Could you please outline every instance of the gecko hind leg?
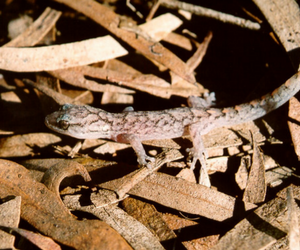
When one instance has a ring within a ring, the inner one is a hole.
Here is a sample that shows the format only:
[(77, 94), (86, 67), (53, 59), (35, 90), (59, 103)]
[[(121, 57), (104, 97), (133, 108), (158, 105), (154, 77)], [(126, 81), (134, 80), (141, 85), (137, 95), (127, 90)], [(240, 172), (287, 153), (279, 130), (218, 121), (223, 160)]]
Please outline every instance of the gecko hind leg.
[(209, 108), (215, 105), (216, 98), (215, 97), (215, 93), (213, 92), (209, 93), (204, 93), (203, 97), (202, 98), (198, 96), (190, 96), (187, 98), (187, 102), (189, 106), (189, 107), (198, 108)]
[(211, 186), (207, 170), (206, 164), (206, 160), (208, 157), (208, 155), (203, 142), (200, 131), (200, 127), (197, 123), (189, 126), (189, 133), (192, 139), (193, 144), (193, 148), (188, 150), (190, 153), (190, 157), (193, 157), (190, 167), (193, 171), (197, 162), (198, 159), (200, 161), (201, 167), (199, 175), (199, 184), (205, 185), (205, 186), (209, 187)]

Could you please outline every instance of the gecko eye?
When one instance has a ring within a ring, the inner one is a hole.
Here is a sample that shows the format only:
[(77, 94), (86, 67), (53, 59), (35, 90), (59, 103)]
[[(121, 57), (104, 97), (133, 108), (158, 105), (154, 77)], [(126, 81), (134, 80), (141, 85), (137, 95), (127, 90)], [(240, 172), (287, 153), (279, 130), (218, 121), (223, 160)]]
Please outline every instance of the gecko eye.
[(69, 104), (65, 104), (61, 106), (59, 110), (62, 111), (63, 111), (67, 110), (73, 106), (74, 105)]
[(66, 130), (67, 130), (70, 124), (68, 124), (70, 123), (64, 120), (60, 120), (58, 123), (58, 125), (61, 129)]

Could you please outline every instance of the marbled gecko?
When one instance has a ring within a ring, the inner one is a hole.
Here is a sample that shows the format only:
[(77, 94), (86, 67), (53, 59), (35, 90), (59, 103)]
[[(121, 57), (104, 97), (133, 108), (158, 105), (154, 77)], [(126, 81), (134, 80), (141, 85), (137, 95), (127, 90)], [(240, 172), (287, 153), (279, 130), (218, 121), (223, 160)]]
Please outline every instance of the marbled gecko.
[(121, 113), (110, 113), (100, 109), (85, 105), (76, 105), (66, 104), (62, 106), (60, 110), (49, 115), (45, 119), (46, 126), (59, 133), (82, 139), (95, 138), (105, 138), (124, 143), (130, 143), (137, 156), (138, 164), (147, 166), (147, 161), (153, 161), (152, 157), (147, 156), (141, 142), (145, 140), (172, 138), (180, 137), (184, 135), (190, 135), (193, 143), (193, 148), (191, 151), (193, 158), (191, 165), (192, 170), (195, 166), (198, 159), (205, 168), (206, 152), (201, 136), (216, 128), (228, 125), (239, 124), (259, 118), (282, 105), (298, 92), (300, 88), (300, 72), (298, 72), (277, 89), (270, 93), (260, 98), (244, 104), (220, 109), (216, 108), (202, 107), (197, 106), (195, 101), (190, 102), (191, 107), (185, 107), (170, 109), (159, 111), (135, 111), (127, 109)]

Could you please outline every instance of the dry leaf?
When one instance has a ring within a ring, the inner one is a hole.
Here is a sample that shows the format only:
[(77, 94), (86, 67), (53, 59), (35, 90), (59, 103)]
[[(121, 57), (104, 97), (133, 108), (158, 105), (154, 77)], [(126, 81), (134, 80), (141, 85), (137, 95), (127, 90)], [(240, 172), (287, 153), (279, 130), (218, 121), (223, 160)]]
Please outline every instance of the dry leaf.
[(0, 68), (6, 70), (20, 72), (29, 72), (54, 70), (84, 65), (107, 60), (113, 58), (122, 56), (127, 54), (127, 51), (116, 41), (110, 36), (105, 36), (67, 44), (47, 46), (34, 48), (14, 48), (6, 47), (0, 48)]
[(49, 133), (30, 133), (32, 134), (18, 135), (17, 135), (5, 138), (0, 138), (0, 142), (1, 148), (0, 153), (0, 157), (13, 157), (28, 156), (32, 156), (36, 154), (36, 148), (42, 148), (48, 146), (48, 145), (57, 143), (61, 141), (61, 139), (57, 136), (53, 134)]
[(290, 57), (290, 59), (294, 64), (295, 70), (298, 70), (299, 64), (298, 56), (294, 55), (293, 51), (299, 48), (300, 46), (299, 29), (300, 31), (300, 18), (299, 5), (293, 0), (271, 0), (267, 1), (255, 0), (253, 1), (263, 14), (266, 19), (274, 31), (276, 35), (280, 40), (281, 43)]
[(164, 37), (163, 41), (168, 42), (168, 43), (176, 45), (176, 46), (184, 48), (186, 50), (191, 51), (193, 49), (193, 45), (190, 39), (182, 35), (175, 33), (169, 33), (168, 36)]
[(144, 55), (158, 62), (167, 67), (176, 74), (183, 78), (189, 82), (194, 84), (195, 80), (193, 75), (186, 72), (191, 72), (188, 66), (174, 54), (159, 43), (154, 42), (149, 40), (142, 35), (136, 36), (137, 33), (133, 30), (127, 30), (126, 28), (122, 28), (120, 24), (126, 18), (122, 17), (122, 18), (110, 9), (92, 0), (82, 0), (78, 1), (66, 0), (56, 0), (56, 2), (62, 3), (67, 5), (72, 8), (84, 14), (108, 30), (116, 36), (120, 38), (134, 48)]
[(243, 200), (249, 202), (254, 203), (254, 204), (263, 202), (265, 200), (266, 192), (265, 170), (264, 161), (263, 156), (254, 139), (252, 134), (251, 132), (252, 138), (253, 150), (252, 163), (250, 169), (249, 175), (246, 188), (245, 189), (243, 197)]
[(62, 105), (66, 103), (75, 104), (81, 104), (81, 103), (61, 93), (59, 93), (48, 87), (40, 84), (38, 84), (28, 79), (24, 79), (23, 82), (37, 89), (41, 92), (50, 97), (57, 103), (60, 105)]
[(246, 123), (235, 125), (230, 127), (226, 127), (215, 129), (211, 131), (203, 136), (204, 143), (206, 148), (228, 148), (228, 147), (244, 145), (245, 144), (245, 140), (251, 142), (251, 137), (248, 131), (252, 131), (255, 141), (258, 143), (265, 141), (266, 139), (264, 135), (260, 133), (259, 127), (252, 121)]
[(11, 233), (13, 232), (16, 233), (29, 241), (38, 247), (42, 250), (61, 250), (61, 247), (50, 238), (30, 231), (18, 228), (8, 227), (0, 226), (0, 229), (3, 230), (7, 231)]
[(292, 176), (293, 172), (291, 169), (283, 166), (281, 167), (277, 167), (269, 170), (265, 173), (266, 183), (268, 186), (272, 187), (276, 187), (280, 185), (284, 182), (284, 180)]
[[(18, 196), (11, 199), (0, 205), (0, 228), (1, 230), (1, 226), (8, 227), (18, 227), (20, 219), (21, 198), (22, 197)], [(14, 243), (15, 237), (5, 232), (0, 230), (0, 249), (14, 249)]]
[[(196, 234), (203, 235), (203, 237), (196, 239), (182, 241), (183, 246), (187, 249), (196, 250), (204, 250), (209, 249), (217, 243), (219, 238), (219, 234), (215, 234), (211, 235), (209, 231), (213, 231), (217, 225), (213, 224), (207, 227), (207, 226), (203, 227), (201, 223), (201, 218), (195, 217), (190, 218), (190, 216), (186, 217), (182, 215), (178, 216), (171, 214), (161, 214), (164, 220), (172, 230), (176, 230), (176, 232), (183, 232), (184, 235), (188, 235), (187, 238), (192, 234)], [(198, 224), (195, 220), (200, 219)], [(179, 233), (178, 238), (182, 235)]]
[[(177, 178), (161, 173), (152, 173), (152, 174), (132, 188), (128, 193), (142, 198), (147, 199), (168, 207), (181, 211), (193, 214), (197, 214), (214, 220), (221, 221), (234, 217), (235, 218), (239, 218), (244, 215), (246, 210), (247, 211), (257, 207), (251, 203), (243, 202), (225, 194), (201, 185), (188, 182), (179, 178)], [(107, 189), (114, 190), (125, 182), (127, 178), (123, 178), (110, 181), (105, 183), (99, 184), (99, 186)]]
[(127, 243), (113, 230), (104, 223), (96, 220), (90, 220), (80, 221), (76, 220), (74, 216), (70, 215), (55, 194), (46, 188), (43, 184), (39, 183), (32, 179), (27, 169), (13, 162), (5, 160), (0, 160), (0, 183), (1, 181), (0, 197), (5, 197), (9, 195), (22, 196), (21, 214), (21, 218), (25, 220), (37, 229), (44, 234), (65, 245), (78, 249), (129, 249)]
[[(271, 246), (277, 241), (286, 237), (288, 228), (290, 224), (286, 207), (287, 206), (286, 197), (286, 193), (287, 187), (278, 193), (278, 197), (266, 203), (257, 209), (240, 222), (230, 231), (224, 235), (216, 246), (212, 248), (212, 250), (225, 249), (242, 249), (246, 250), (261, 249), (272, 249)], [(292, 185), (292, 189), (296, 199), (300, 199), (300, 188)], [(287, 246), (281, 245), (279, 249), (288, 249)], [(297, 217), (300, 217), (299, 209), (297, 209)], [(274, 245), (274, 249), (278, 249)]]
[(287, 203), (288, 214), (289, 230), (289, 234), (288, 232), (289, 240), (289, 244), (290, 250), (299, 250), (300, 248), (300, 242), (299, 223), (298, 217), (299, 213), (299, 209), (294, 199), (293, 192), (293, 188), (290, 186), (286, 188), (287, 193), (287, 197), (286, 195)]
[[(162, 250), (164, 249), (161, 245), (158, 239), (153, 235), (150, 232), (145, 226), (137, 221), (115, 205), (108, 205), (104, 207), (96, 207), (95, 205), (81, 206), (79, 200), (81, 196), (79, 195), (73, 195), (64, 197), (64, 202), (70, 209), (74, 209), (83, 211), (91, 213), (107, 223), (122, 235), (126, 240), (133, 248), (138, 250), (147, 249), (153, 249)], [(94, 204), (101, 203), (102, 198), (111, 200), (112, 199), (104, 197), (103, 192), (97, 194), (93, 193), (91, 195), (91, 199)], [(105, 193), (112, 196), (114, 200), (116, 194), (112, 192), (109, 193)]]
[(238, 170), (235, 175), (235, 180), (241, 190), (243, 190), (246, 188), (248, 180), (249, 173), (248, 169), (250, 169), (251, 163), (251, 156), (249, 155), (242, 157), (240, 162), (240, 166), (239, 166)]
[[(257, 206), (239, 200), (215, 190), (206, 189), (199, 185), (187, 182), (178, 178), (155, 172), (141, 181), (133, 174), (128, 174), (134, 167), (123, 164), (86, 158), (87, 159), (75, 159), (81, 161), (93, 178), (93, 183), (89, 183), (89, 186), (96, 183), (118, 191), (122, 194), (128, 193), (165, 206), (168, 211), (173, 208), (178, 210), (196, 214), (197, 222), (190, 222), (171, 229), (177, 230), (178, 236), (175, 242), (188, 249), (207, 249), (217, 242), (218, 235), (224, 235), (226, 228), (225, 224), (234, 229), (223, 237), (216, 249), (287, 249), (299, 248), (298, 225), (300, 216), (299, 209), (292, 196), (298, 201), (300, 192), (298, 187), (289, 188), (286, 200), (286, 188), (278, 197), (263, 205), (245, 219), (235, 226), (234, 221), (249, 215), (249, 210)], [(58, 196), (58, 189), (61, 181), (67, 174), (72, 173), (77, 169), (88, 175), (84, 168), (75, 163), (71, 167), (62, 159), (45, 159), (39, 160), (33, 159), (26, 161), (30, 167), (30, 174), (22, 168), (12, 168), (13, 163), (8, 167), (0, 160), (0, 180), (1, 184), (0, 195), (10, 193), (22, 195), (22, 217), (37, 228), (43, 234), (47, 234), (61, 244), (66, 244), (56, 239), (65, 234), (70, 238), (69, 234), (73, 232), (76, 240), (90, 231), (88, 241), (96, 241), (102, 231), (94, 222), (86, 221), (79, 221), (68, 213)], [(114, 8), (118, 8), (118, 13), (124, 13), (121, 7), (114, 5), (109, 9), (91, 0), (57, 0), (57, 2), (66, 2), (100, 24), (116, 37), (122, 39), (150, 60), (155, 59), (161, 63), (168, 64), (163, 70), (169, 69), (187, 80), (193, 80), (193, 71), (205, 53), (199, 46), (198, 42), (193, 40), (204, 36), (203, 30), (211, 30), (210, 24), (208, 19), (209, 25), (195, 30), (193, 24), (197, 27), (203, 24), (184, 19), (191, 30), (182, 33), (194, 38), (190, 39), (174, 34), (170, 34), (164, 39), (175, 43), (182, 43), (184, 47), (189, 49), (198, 48), (189, 61), (184, 63), (158, 43), (148, 30), (142, 30), (143, 26), (152, 25), (157, 19), (144, 24), (140, 27), (125, 25), (130, 20), (137, 20), (133, 15), (127, 19), (128, 11), (125, 18), (114, 13)], [(172, 79), (176, 84), (170, 84), (152, 73), (156, 70), (136, 64), (140, 71), (130, 69), (128, 65), (120, 68), (120, 63), (116, 66), (116, 60), (109, 60), (97, 73), (92, 72), (102, 64), (57, 70), (64, 73), (68, 71), (69, 76), (65, 77), (65, 81), (73, 82), (78, 86), (105, 93), (101, 103), (110, 103), (118, 93), (133, 93), (137, 90), (146, 92), (159, 97), (168, 98), (172, 95), (184, 97), (192, 94), (197, 95), (205, 91), (199, 84), (192, 85), (171, 73)], [(90, 189), (83, 184), (82, 177), (72, 177), (65, 178), (61, 186), (64, 188), (61, 194), (77, 193), (81, 192), (85, 195), (77, 196), (66, 196), (74, 199), (78, 209), (93, 213), (95, 206), (103, 212), (101, 215), (128, 237), (136, 248), (146, 248), (153, 249), (154, 246), (161, 247), (157, 239), (146, 230), (145, 244), (140, 244), (144, 237), (138, 230), (143, 231), (145, 227), (141, 226), (136, 221), (132, 222), (129, 216), (120, 209), (114, 205), (120, 201), (114, 192), (108, 190), (89, 193)], [(41, 111), (33, 101), (31, 89), (25, 88), (20, 82), (15, 74), (3, 72), (0, 76), (0, 84), (6, 89), (1, 95), (4, 113), (1, 126), (2, 134), (19, 134), (34, 131), (42, 131), (41, 125), (37, 130), (35, 126), (38, 117), (42, 119)], [(229, 51), (234, 52), (236, 48), (224, 51), (222, 47), (232, 41), (227, 38), (214, 40), (203, 68), (196, 71), (197, 75), (207, 86), (215, 80), (235, 80), (239, 79), (245, 80), (245, 84), (251, 84), (249, 79), (256, 79), (269, 67), (269, 72), (281, 74), (285, 74), (286, 71), (274, 71), (274, 64), (278, 58), (276, 53), (280, 45), (274, 51), (272, 43), (266, 51), (268, 56), (271, 51), (273, 59), (266, 57), (262, 64), (250, 58), (254, 65), (261, 67), (257, 76), (255, 73), (256, 69), (247, 67), (237, 71), (230, 71), (229, 65), (218, 65), (218, 60), (225, 62)], [(254, 1), (265, 15), (291, 58), (296, 55), (300, 40), (297, 32), (300, 18), (299, 6), (292, 0), (265, 1), (256, 0)], [(226, 153), (240, 157), (244, 151), (249, 149), (251, 139), (248, 134), (249, 124), (243, 124), (227, 129), (214, 131), (205, 137), (205, 144), (208, 149), (210, 157), (215, 156), (211, 161), (215, 161), (217, 156), (222, 156)], [(29, 27), (28, 31), (20, 35), (21, 41), (15, 40), (9, 44), (15, 43), (15, 46), (30, 46), (36, 44), (44, 35), (49, 30), (55, 31), (55, 24), (60, 13), (47, 8), (41, 16)], [(47, 140), (53, 143), (54, 139), (45, 137), (45, 143), (26, 135), (17, 139), (16, 146), (9, 144), (8, 138), (0, 138), (0, 144), (5, 146), (6, 150), (0, 152), (6, 152), (6, 157), (13, 156), (33, 156), (40, 154), (43, 158), (48, 156), (44, 148), (49, 146)], [(265, 184), (269, 185), (268, 190), (280, 183), (285, 183), (285, 178), (291, 176), (292, 172), (290, 168), (282, 167), (278, 168), (276, 164), (271, 163), (272, 169), (265, 173), (265, 181), (260, 180), (260, 185), (255, 185), (250, 179), (248, 188), (252, 191), (262, 190), (261, 195), (265, 190)], [(73, 95), (74, 91), (62, 87), (62, 92), (75, 99), (67, 98), (39, 86), (41, 82), (41, 73), (29, 75), (38, 78), (36, 86), (51, 96), (59, 103), (63, 104), (67, 102), (73, 103), (78, 102), (78, 98)], [(219, 173), (211, 178), (217, 178), (227, 175), (222, 183), (214, 182), (219, 191), (224, 188), (221, 184), (227, 184), (226, 191), (239, 198), (240, 192), (234, 193), (236, 185), (232, 181), (227, 174), (233, 174), (230, 167), (225, 175)], [(296, 126), (297, 120), (296, 105), (291, 104), (290, 111), (293, 121), (289, 124), (295, 148), (296, 154), (300, 155), (298, 151), (297, 130)], [(262, 127), (262, 133), (258, 132), (258, 128), (253, 122), (250, 126), (255, 135), (255, 140), (261, 145), (265, 143), (264, 129), (273, 136), (277, 136), (276, 128)], [(162, 4), (174, 4), (183, 8), (192, 8), (191, 11), (200, 10), (199, 6), (189, 4), (179, 1), (167, 0), (156, 1), (149, 16), (154, 14), (155, 8)], [(248, 15), (257, 20), (256, 14), (261, 18), (259, 13), (250, 5), (246, 7), (243, 3), (240, 7), (243, 15)], [(64, 17), (79, 21), (86, 25), (86, 18), (72, 10), (64, 13)], [(189, 140), (182, 140), (175, 140), (178, 145), (161, 142), (161, 146), (171, 148), (188, 148)], [(185, 167), (185, 161), (172, 163), (172, 167), (161, 170), (174, 175), (179, 171), (179, 167)], [(216, 25), (212, 27), (216, 38), (220, 38), (220, 34), (232, 30), (225, 25), (220, 28)], [(122, 247), (126, 245), (120, 236), (114, 232), (102, 237), (113, 242), (115, 237)], [(168, 14), (158, 18), (171, 18), (171, 30), (182, 21)], [(206, 9), (204, 15), (211, 14), (224, 19), (229, 16), (223, 13)], [(261, 157), (255, 157), (254, 163), (258, 168), (258, 176), (264, 173), (262, 164), (255, 163), (262, 161)], [(215, 164), (217, 170), (227, 171), (226, 167), (228, 158), (223, 157), (224, 162)], [(139, 1), (131, 2), (136, 8), (135, 13), (139, 13), (140, 7), (145, 14), (147, 10)], [(97, 140), (88, 145), (89, 149), (81, 152), (91, 152), (98, 145), (104, 142)], [(183, 102), (182, 98), (173, 97), (168, 104), (180, 106)], [(184, 238), (184, 230), (189, 226), (197, 233)], [(151, 215), (156, 215), (152, 205), (143, 210), (139, 207), (135, 211), (145, 214), (147, 209), (151, 210)], [(53, 191), (49, 191), (39, 182), (46, 171), (44, 178)], [(116, 152), (116, 147), (108, 147), (109, 143), (101, 146), (101, 150)], [(169, 231), (163, 227), (160, 220), (150, 226)], [(266, 152), (271, 152), (269, 146), (274, 143), (274, 138), (269, 138), (271, 143), (266, 143)], [(95, 102), (100, 103), (99, 93), (94, 93), (84, 92), (95, 96)], [(11, 17), (8, 7), (3, 13), (8, 15), (3, 19), (8, 21)], [(161, 19), (161, 25), (153, 25), (159, 29), (167, 23), (166, 19)], [(54, 108), (55, 104), (50, 104), (41, 99), (42, 105)], [(21, 91), (30, 98), (30, 102), (25, 101), (20, 94)], [(209, 225), (203, 224), (209, 220), (213, 224), (213, 231), (209, 231)], [(62, 39), (70, 39), (62, 28)], [(234, 161), (232, 156), (229, 160), (230, 166), (235, 167)], [(123, 61), (130, 63), (132, 56), (127, 56)], [(90, 202), (88, 206), (82, 207), (82, 201)], [(235, 22), (239, 20), (242, 24), (249, 23), (235, 17)], [(188, 169), (183, 169), (193, 177), (194, 173)], [(13, 0), (8, 0), (3, 6), (9, 6)], [(261, 38), (261, 34), (252, 31), (253, 35)], [(51, 236), (54, 230), (60, 231), (58, 235)], [(226, 4), (232, 13), (237, 10)], [(162, 34), (157, 34), (157, 29), (153, 29), (156, 34), (160, 40)], [(36, 122), (31, 124), (26, 122), (28, 118)], [(281, 143), (289, 142), (286, 135)], [(137, 97), (136, 101), (140, 101), (140, 93), (132, 98)], [(29, 103), (34, 103), (34, 109), (28, 107)], [(289, 65), (285, 63), (280, 65), (280, 70), (285, 64), (288, 70)], [(134, 107), (141, 110), (150, 106)], [(183, 55), (186, 59), (189, 52), (184, 51)], [(160, 76), (167, 77), (166, 72), (161, 72)], [(66, 156), (68, 152), (62, 151), (59, 154)], [(244, 174), (241, 170), (235, 177), (240, 176)], [(20, 229), (19, 233), (31, 234)], [(246, 178), (239, 182), (242, 187)], [(27, 12), (34, 16), (38, 13), (34, 12)], [(78, 227), (80, 236), (75, 235)], [(174, 53), (179, 54), (180, 50), (175, 49)], [(215, 73), (217, 68), (217, 77), (210, 75)], [(59, 86), (59, 80), (52, 78)], [(258, 202), (262, 200), (262, 196), (255, 200)], [(110, 248), (118, 248), (118, 246), (113, 246), (111, 242)], [(220, 46), (220, 50), (215, 50), (215, 46)], [(253, 55), (261, 55), (255, 50)], [(296, 68), (300, 60), (296, 59)], [(292, 176), (291, 181), (295, 180), (295, 175)], [(202, 220), (203, 215), (209, 219)], [(242, 28), (234, 29), (235, 33)], [(125, 220), (124, 228), (120, 227)], [(295, 240), (296, 246), (290, 243)], [(82, 245), (70, 246), (73, 247), (82, 247)], [(223, 90), (216, 87), (217, 92)], [(272, 199), (272, 191), (268, 197)], [(149, 216), (147, 222), (149, 222), (149, 218), (158, 218)], [(25, 116), (26, 110), (30, 115)], [(292, 228), (288, 234), (288, 227)], [(69, 238), (66, 242), (73, 242)], [(71, 189), (70, 185), (77, 186)], [(8, 229), (17, 229), (16, 226)], [(204, 47), (209, 44), (204, 42)], [(14, 109), (10, 113), (12, 105)], [(218, 57), (216, 62), (214, 56)], [(57, 75), (60, 79), (64, 77)], [(110, 85), (105, 83), (111, 81)], [(55, 6), (60, 6), (53, 2)], [(259, 28), (259, 24), (254, 24)], [(86, 30), (81, 30), (86, 34)], [(207, 68), (206, 63), (210, 63)], [(283, 165), (288, 163), (283, 161)], [(95, 214), (100, 213), (95, 210)], [(120, 219), (120, 215), (125, 216)], [(60, 92), (60, 86), (57, 91)], [(1, 40), (5, 41), (5, 37)]]
[(63, 160), (65, 161), (60, 161), (49, 168), (45, 173), (43, 177), (41, 182), (50, 190), (53, 191), (59, 198), (59, 187), (62, 180), (66, 177), (72, 176), (75, 175), (81, 175), (84, 179), (86, 182), (91, 181), (91, 178), (88, 173), (85, 167), (79, 163), (75, 161), (71, 160)]
[(139, 29), (140, 28), (146, 32), (153, 39), (157, 42), (158, 42), (166, 37), (172, 31), (178, 28), (183, 22), (179, 18), (175, 16), (170, 13), (166, 13), (166, 14), (161, 15), (143, 24), (139, 25)]
[(130, 215), (147, 227), (152, 233), (158, 236), (161, 242), (176, 238), (176, 234), (169, 228), (163, 219), (160, 214), (153, 205), (130, 197), (129, 197), (124, 200), (123, 199), (122, 205), (123, 209)]
[(289, 117), (288, 124), (290, 131), (294, 147), (294, 148), (296, 155), (297, 153), (298, 159), (300, 159), (300, 129), (299, 124), (300, 118), (299, 114), (300, 104), (297, 98), (293, 97), (292, 97), (289, 102)]
[(87, 76), (95, 77), (90, 73), (94, 68), (95, 67), (84, 66), (82, 67), (63, 69), (48, 72), (49, 74), (74, 86), (86, 89), (96, 92), (113, 92), (130, 94), (135, 93), (134, 91), (130, 90), (120, 87), (108, 84), (100, 84), (95, 81), (86, 79), (86, 75)]
[(61, 15), (61, 12), (59, 11), (54, 10), (48, 7), (45, 10), (35, 22), (31, 25), (21, 34), (17, 37), (12, 40), (8, 43), (2, 46), (5, 47), (27, 47), (36, 45), (39, 41), (43, 39), (44, 37), (53, 27)]
[(114, 104), (122, 104), (131, 105), (134, 103), (134, 99), (132, 95), (124, 94), (114, 93), (110, 92), (106, 92), (102, 94), (101, 105)]
[(181, 170), (176, 176), (176, 177), (181, 178), (185, 180), (193, 183), (197, 183), (197, 181), (193, 170), (189, 168), (185, 168)]

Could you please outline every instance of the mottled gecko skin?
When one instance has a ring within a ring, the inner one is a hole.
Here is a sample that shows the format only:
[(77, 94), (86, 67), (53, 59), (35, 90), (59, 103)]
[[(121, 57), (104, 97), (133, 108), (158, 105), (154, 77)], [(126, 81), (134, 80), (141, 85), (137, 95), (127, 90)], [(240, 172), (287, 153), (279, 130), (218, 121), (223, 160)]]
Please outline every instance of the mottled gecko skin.
[(63, 105), (60, 110), (47, 116), (44, 123), (51, 129), (59, 133), (82, 139), (95, 138), (104, 138), (111, 139), (118, 142), (130, 143), (137, 155), (139, 165), (147, 165), (147, 161), (151, 161), (154, 159), (147, 156), (141, 142), (145, 140), (157, 139), (176, 138), (185, 135), (190, 135), (193, 143), (193, 148), (191, 152), (193, 157), (191, 168), (194, 168), (198, 159), (204, 168), (206, 152), (202, 140), (201, 135), (205, 134), (213, 129), (224, 126), (238, 124), (257, 119), (282, 105), (286, 102), (299, 91), (300, 87), (299, 76), (299, 72), (274, 91), (260, 98), (247, 103), (231, 107), (221, 109), (213, 108), (199, 108), (193, 100), (191, 105), (197, 108), (189, 107), (177, 108), (159, 111), (125, 111), (121, 113), (110, 113), (100, 109), (85, 105), (83, 106), (67, 104)]

